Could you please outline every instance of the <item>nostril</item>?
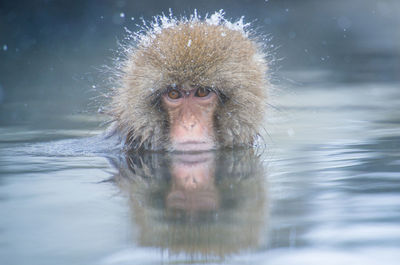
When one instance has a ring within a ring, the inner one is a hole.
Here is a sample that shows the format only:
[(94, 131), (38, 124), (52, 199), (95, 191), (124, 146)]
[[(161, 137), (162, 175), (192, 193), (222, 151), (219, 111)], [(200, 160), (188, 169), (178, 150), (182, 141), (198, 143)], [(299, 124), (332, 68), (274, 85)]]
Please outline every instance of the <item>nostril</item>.
[(182, 126), (187, 130), (193, 130), (196, 125), (197, 124), (186, 124)]
[(195, 122), (185, 122), (181, 123), (181, 126), (187, 130), (191, 130), (195, 127), (197, 123)]

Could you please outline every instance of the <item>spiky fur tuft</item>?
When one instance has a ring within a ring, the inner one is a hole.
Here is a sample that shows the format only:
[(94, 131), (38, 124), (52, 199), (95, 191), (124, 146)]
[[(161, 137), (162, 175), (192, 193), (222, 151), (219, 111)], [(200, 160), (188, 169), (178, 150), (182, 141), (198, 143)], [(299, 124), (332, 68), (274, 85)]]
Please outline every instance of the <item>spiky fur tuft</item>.
[(137, 45), (127, 47), (126, 58), (123, 64), (120, 85), (114, 92), (111, 108), (111, 114), (114, 118), (119, 132), (125, 140), (126, 146), (130, 149), (137, 149), (142, 148), (155, 150), (168, 149), (167, 131), (168, 127), (168, 118), (159, 101), (161, 95), (166, 87), (187, 82), (197, 86), (204, 86), (212, 88), (219, 96), (221, 101), (215, 114), (214, 123), (218, 147), (229, 147), (252, 144), (263, 119), (268, 82), (266, 78), (267, 64), (260, 44), (253, 38), (249, 36), (248, 24), (244, 24), (242, 19), (233, 23), (223, 18), (223, 12), (221, 11), (203, 19), (195, 13), (189, 18), (177, 18), (164, 16), (156, 17), (153, 23), (142, 32), (133, 34)]

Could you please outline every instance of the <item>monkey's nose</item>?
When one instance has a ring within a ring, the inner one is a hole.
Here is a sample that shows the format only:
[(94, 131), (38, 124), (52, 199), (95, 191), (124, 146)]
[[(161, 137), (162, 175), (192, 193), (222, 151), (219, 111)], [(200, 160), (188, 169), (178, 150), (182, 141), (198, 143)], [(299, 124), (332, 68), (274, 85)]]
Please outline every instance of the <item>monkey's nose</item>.
[(181, 125), (187, 130), (189, 131), (194, 129), (196, 127), (197, 123), (197, 122), (194, 116), (188, 118), (184, 120), (183, 120)]
[(196, 126), (196, 122), (194, 121), (189, 121), (187, 122), (183, 122), (182, 125), (186, 130), (194, 130), (192, 129)]

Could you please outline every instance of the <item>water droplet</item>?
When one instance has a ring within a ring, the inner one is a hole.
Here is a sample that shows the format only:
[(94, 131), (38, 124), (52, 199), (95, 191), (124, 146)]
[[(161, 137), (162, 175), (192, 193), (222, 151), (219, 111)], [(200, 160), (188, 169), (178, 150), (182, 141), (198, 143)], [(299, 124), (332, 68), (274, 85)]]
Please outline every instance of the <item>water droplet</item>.
[(7, 51), (8, 49), (8, 47), (5, 43), (2, 48), (4, 50), (2, 51)]
[(125, 15), (122, 11), (120, 14), (121, 19), (122, 18), (126, 17), (125, 16)]

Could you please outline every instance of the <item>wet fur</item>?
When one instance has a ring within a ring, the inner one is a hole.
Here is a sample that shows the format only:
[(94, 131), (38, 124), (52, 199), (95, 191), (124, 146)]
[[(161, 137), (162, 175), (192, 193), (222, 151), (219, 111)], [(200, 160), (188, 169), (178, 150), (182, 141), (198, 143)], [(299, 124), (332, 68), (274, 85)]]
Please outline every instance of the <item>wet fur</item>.
[(120, 86), (114, 91), (110, 113), (114, 117), (116, 129), (122, 136), (128, 149), (146, 149), (157, 150), (169, 148), (168, 133), (168, 117), (160, 102), (160, 97), (168, 86), (188, 82), (194, 85), (209, 87), (216, 92), (219, 97), (220, 101), (215, 114), (214, 123), (215, 133), (218, 147), (229, 147), (251, 145), (260, 127), (264, 114), (268, 82), (266, 77), (267, 63), (260, 44), (252, 38), (247, 36), (247, 32), (233, 29), (223, 24), (212, 24), (196, 19), (182, 19), (176, 21), (173, 26), (166, 27), (156, 32), (146, 32), (135, 46), (130, 48), (123, 65)]

